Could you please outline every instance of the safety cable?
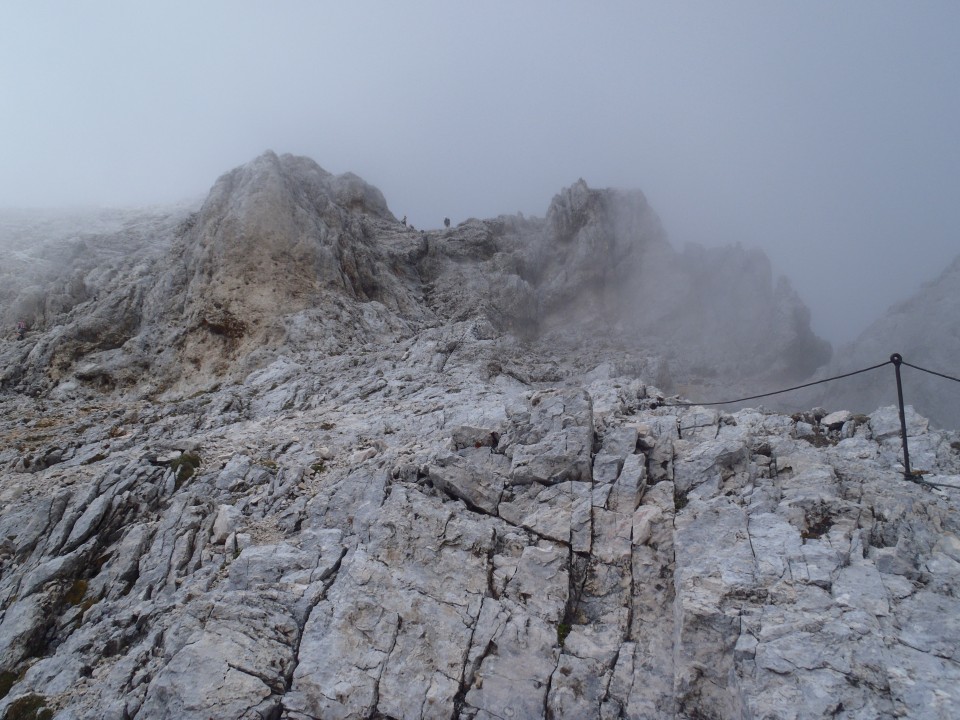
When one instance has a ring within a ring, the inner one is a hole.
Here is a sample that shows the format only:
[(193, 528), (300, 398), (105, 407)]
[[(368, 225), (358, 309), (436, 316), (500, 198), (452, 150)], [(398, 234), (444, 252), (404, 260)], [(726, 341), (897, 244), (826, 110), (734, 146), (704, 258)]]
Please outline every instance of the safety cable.
[(804, 384), (784, 389), (762, 394), (730, 400), (698, 403), (694, 402), (665, 402), (663, 405), (673, 407), (687, 407), (721, 405), (735, 403), (772, 396), (852, 376), (874, 370), (893, 363), (889, 360), (883, 363), (859, 370)]
[(926, 480), (919, 477), (911, 478), (914, 483), (930, 486), (937, 488), (947, 488), (956, 489), (960, 490), (960, 485), (956, 485), (947, 483), (939, 483)]
[[(891, 364), (895, 365), (898, 394), (902, 441), (904, 457), (905, 477), (915, 483), (935, 488), (945, 488), (960, 490), (960, 485), (929, 481), (911, 472), (907, 447), (907, 434), (904, 416), (904, 408), (899, 367), (901, 364), (926, 373), (960, 383), (960, 378), (955, 377), (927, 369), (904, 361), (899, 353), (894, 353), (888, 361), (855, 371), (771, 392), (729, 400), (697, 403), (693, 402), (664, 402), (662, 406), (671, 407), (691, 407), (732, 404), (781, 394), (841, 379), (868, 372)], [(677, 422), (678, 435), (682, 429), (679, 416)]]
[(918, 366), (907, 362), (902, 360), (902, 364), (915, 369), (934, 375), (957, 382), (960, 382), (960, 378), (953, 377), (945, 374), (934, 371), (924, 368)]

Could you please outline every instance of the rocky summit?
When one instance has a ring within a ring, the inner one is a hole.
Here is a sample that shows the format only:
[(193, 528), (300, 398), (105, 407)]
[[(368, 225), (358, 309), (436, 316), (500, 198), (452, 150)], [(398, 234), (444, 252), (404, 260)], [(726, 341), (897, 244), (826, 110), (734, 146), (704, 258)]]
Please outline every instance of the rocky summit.
[(904, 478), (898, 411), (887, 406), (866, 414), (817, 409), (789, 416), (753, 409), (725, 412), (679, 403), (685, 387), (804, 378), (828, 359), (830, 348), (811, 332), (806, 307), (761, 253), (735, 248), (674, 250), (642, 194), (592, 189), (581, 181), (557, 195), (543, 219), (506, 216), (423, 232), (396, 219), (380, 192), (352, 174), (334, 176), (307, 159), (268, 153), (220, 178), (202, 205), (77, 223), (56, 237), (16, 233), (16, 267), (6, 268), (3, 298), (6, 327), (25, 318), (26, 337), (3, 339), (0, 469), (0, 718), (323, 720), (341, 718), (604, 718), (954, 718), (960, 709), (960, 489), (960, 435), (906, 414), (914, 481)]

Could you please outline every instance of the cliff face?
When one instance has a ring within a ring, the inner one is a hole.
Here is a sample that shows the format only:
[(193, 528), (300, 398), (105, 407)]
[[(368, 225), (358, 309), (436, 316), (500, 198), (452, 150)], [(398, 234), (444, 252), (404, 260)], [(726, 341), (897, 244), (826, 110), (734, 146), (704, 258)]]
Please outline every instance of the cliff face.
[[(422, 233), (395, 221), (378, 192), (353, 176), (333, 177), (308, 160), (268, 154), (221, 178), (202, 207), (129, 225), (122, 235), (85, 236), (86, 258), (49, 271), (12, 296), (18, 313), (42, 299), (26, 340), (5, 342), (0, 455), (0, 717), (13, 718), (41, 705), (62, 718), (640, 718), (953, 717), (959, 704), (960, 529), (957, 491), (905, 482), (899, 467), (898, 418), (889, 407), (865, 416), (785, 416), (748, 410), (732, 414), (669, 405), (659, 387), (703, 364), (719, 375), (791, 362), (811, 338), (800, 303), (787, 286), (774, 284), (764, 257), (744, 251), (673, 251), (641, 194), (573, 187), (557, 195), (545, 219), (505, 217)], [(910, 414), (911, 454), (930, 482), (960, 486), (960, 438)], [(738, 316), (749, 320), (733, 342), (711, 356), (702, 336)], [(679, 312), (719, 304), (708, 321)], [(722, 277), (750, 277), (726, 289), (710, 270)]]

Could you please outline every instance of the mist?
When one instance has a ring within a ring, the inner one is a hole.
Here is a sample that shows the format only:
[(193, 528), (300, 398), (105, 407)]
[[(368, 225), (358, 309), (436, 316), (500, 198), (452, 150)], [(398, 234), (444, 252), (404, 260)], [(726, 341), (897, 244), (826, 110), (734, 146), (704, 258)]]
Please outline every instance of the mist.
[(888, 308), (934, 278), (958, 252), (960, 168), (960, 48), (955, 41), (960, 7), (953, 3), (813, 2), (794, 7), (757, 2), (660, 4), (616, 3), (328, 3), (180, 2), (151, 6), (52, 3), (8, 4), (0, 8), (0, 207), (118, 206), (169, 203), (202, 196), (220, 174), (266, 150), (309, 155), (330, 172), (353, 171), (382, 190), (393, 212), (421, 228), (514, 212), (543, 216), (554, 194), (582, 177), (593, 187), (641, 188), (655, 208), (672, 243), (761, 247), (812, 309), (814, 330), (836, 344), (850, 339)]

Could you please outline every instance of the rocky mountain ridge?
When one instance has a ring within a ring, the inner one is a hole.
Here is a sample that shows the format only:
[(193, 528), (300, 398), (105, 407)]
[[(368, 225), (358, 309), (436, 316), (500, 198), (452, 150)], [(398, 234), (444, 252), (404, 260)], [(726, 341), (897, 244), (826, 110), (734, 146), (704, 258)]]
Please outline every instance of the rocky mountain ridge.
[[(675, 253), (642, 195), (592, 190), (580, 182), (559, 195), (543, 220), (507, 216), (424, 233), (397, 223), (380, 194), (353, 176), (332, 176), (305, 159), (268, 154), (222, 177), (202, 207), (141, 223), (111, 262), (67, 265), (14, 295), (8, 312), (36, 312), (26, 341), (5, 343), (0, 454), (0, 717), (303, 720), (337, 718), (950, 718), (960, 706), (960, 520), (960, 438), (909, 412), (910, 453), (926, 484), (903, 479), (897, 412), (778, 414), (746, 409), (731, 413), (677, 405), (667, 386), (712, 371), (721, 384), (758, 368), (793, 377), (824, 356), (792, 291), (772, 281), (765, 258), (744, 251)], [(699, 333), (722, 333), (678, 312), (712, 303), (714, 325), (742, 315), (751, 321), (720, 354), (709, 354)], [(106, 258), (124, 234), (83, 239), (96, 258)], [(727, 289), (707, 283), (710, 268), (744, 280)]]
[[(552, 332), (604, 342), (609, 336), (659, 357), (681, 378), (799, 377), (807, 375), (829, 357), (829, 346), (810, 332), (808, 311), (783, 278), (775, 284), (764, 254), (735, 248), (677, 253), (667, 242), (655, 214), (640, 193), (590, 189), (581, 181), (557, 195), (543, 220), (506, 216), (438, 231), (417, 231), (396, 221), (379, 192), (353, 175), (333, 176), (308, 159), (268, 153), (220, 178), (198, 212), (176, 214), (163, 221), (67, 246), (82, 262), (63, 257), (59, 274), (29, 287), (13, 275), (4, 319), (10, 327), (21, 316), (38, 332), (30, 353), (5, 354), (4, 384), (44, 394), (65, 381), (131, 389), (149, 376), (149, 392), (214, 384), (225, 374), (237, 379), (297, 340), (298, 330), (326, 323), (320, 342), (339, 349), (353, 345), (359, 307), (379, 324), (412, 332), (421, 327), (470, 318), (485, 319), (495, 330), (532, 338)], [(291, 327), (297, 318), (322, 314), (324, 320)], [(112, 256), (108, 248), (123, 244), (123, 256)]]

